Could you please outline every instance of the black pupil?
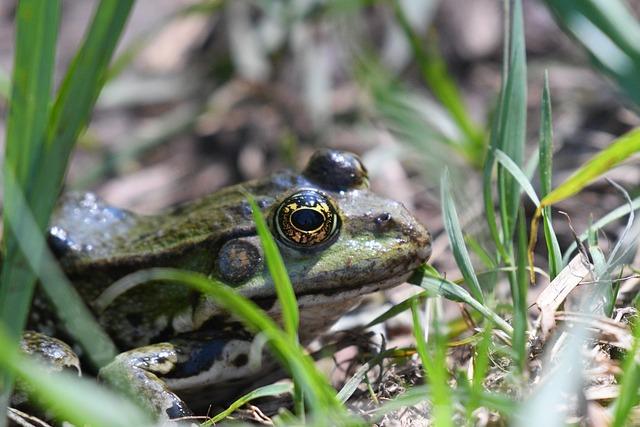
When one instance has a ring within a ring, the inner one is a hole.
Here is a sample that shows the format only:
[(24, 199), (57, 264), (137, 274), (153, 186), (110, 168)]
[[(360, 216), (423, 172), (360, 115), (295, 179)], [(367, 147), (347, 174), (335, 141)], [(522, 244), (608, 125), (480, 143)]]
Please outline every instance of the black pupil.
[(323, 224), (324, 220), (324, 216), (319, 212), (315, 210), (311, 209), (307, 209), (303, 208), (296, 211), (292, 214), (291, 219), (292, 224), (297, 228), (304, 231), (312, 231), (318, 228)]

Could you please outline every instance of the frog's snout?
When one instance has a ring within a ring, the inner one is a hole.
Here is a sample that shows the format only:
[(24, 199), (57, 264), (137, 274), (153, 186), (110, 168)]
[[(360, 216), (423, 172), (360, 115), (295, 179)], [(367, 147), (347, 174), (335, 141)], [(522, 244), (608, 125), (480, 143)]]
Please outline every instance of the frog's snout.
[(432, 251), (432, 240), (431, 235), (427, 229), (418, 222), (416, 221), (410, 233), (410, 237), (414, 242), (417, 249), (417, 256), (422, 262), (426, 262), (430, 258)]
[(378, 233), (383, 234), (395, 234), (399, 239), (404, 247), (409, 249), (410, 257), (416, 259), (423, 263), (428, 260), (432, 251), (431, 243), (432, 239), (428, 230), (419, 222), (399, 203), (395, 202), (395, 204), (390, 205), (389, 211), (384, 211), (377, 214), (374, 218), (375, 227)]

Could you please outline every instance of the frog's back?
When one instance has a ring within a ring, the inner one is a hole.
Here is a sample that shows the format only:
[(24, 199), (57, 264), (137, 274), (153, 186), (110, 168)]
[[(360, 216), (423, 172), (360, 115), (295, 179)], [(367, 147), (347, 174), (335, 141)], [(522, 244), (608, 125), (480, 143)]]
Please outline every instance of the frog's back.
[(228, 187), (198, 200), (180, 205), (158, 215), (143, 216), (110, 205), (92, 193), (67, 193), (61, 200), (54, 214), (49, 231), (49, 243), (67, 274), (74, 278), (90, 275), (95, 276), (99, 271), (111, 272), (109, 281), (116, 280), (128, 272), (151, 267), (174, 266), (208, 273), (214, 258), (212, 253), (228, 239), (254, 233), (255, 228), (251, 218), (251, 210), (245, 196), (250, 193), (262, 208), (268, 208), (282, 192), (298, 183), (301, 177), (285, 171), (269, 178)]

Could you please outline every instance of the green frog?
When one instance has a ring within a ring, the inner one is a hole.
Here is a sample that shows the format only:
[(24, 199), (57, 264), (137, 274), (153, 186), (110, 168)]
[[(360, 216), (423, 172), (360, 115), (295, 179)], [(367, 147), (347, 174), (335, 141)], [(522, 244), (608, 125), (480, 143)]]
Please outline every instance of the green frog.
[[(266, 219), (278, 244), (297, 297), (300, 313), (299, 337), (302, 344), (310, 342), (360, 301), (363, 295), (395, 286), (404, 282), (414, 269), (430, 257), (431, 235), (400, 203), (378, 196), (369, 190), (367, 172), (357, 155), (335, 150), (316, 151), (301, 174), (288, 171), (223, 189), (201, 199), (175, 207), (163, 214), (144, 216), (110, 206), (93, 194), (69, 194), (64, 197), (53, 217), (48, 236), (50, 245), (79, 294), (95, 314), (99, 322), (123, 352), (100, 372), (100, 376), (114, 383), (124, 382), (140, 401), (160, 416), (174, 418), (191, 414), (186, 403), (195, 398), (209, 402), (219, 400), (225, 390), (246, 384), (270, 369), (266, 354), (262, 364), (249, 363), (253, 337), (233, 316), (218, 307), (215, 301), (180, 284), (149, 283), (112, 295), (108, 305), (101, 304), (106, 294), (113, 293), (112, 283), (130, 273), (149, 267), (174, 267), (203, 273), (228, 284), (261, 307), (277, 321), (281, 315), (271, 277), (264, 265), (264, 257), (246, 196), (253, 196)], [(60, 333), (56, 321), (37, 309), (44, 299), (35, 298), (31, 327), (50, 335)], [(37, 333), (22, 345), (26, 349), (41, 346)]]

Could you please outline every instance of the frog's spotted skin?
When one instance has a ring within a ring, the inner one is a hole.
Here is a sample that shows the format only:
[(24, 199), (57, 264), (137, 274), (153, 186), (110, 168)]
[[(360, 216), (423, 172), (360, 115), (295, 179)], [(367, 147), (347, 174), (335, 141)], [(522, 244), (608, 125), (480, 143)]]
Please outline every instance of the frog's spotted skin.
[[(240, 385), (242, 379), (261, 374), (248, 360), (252, 337), (211, 299), (200, 295), (181, 285), (151, 283), (137, 287), (117, 296), (104, 310), (98, 310), (98, 302), (104, 299), (114, 281), (139, 269), (162, 266), (183, 268), (213, 276), (234, 286), (239, 293), (259, 304), (275, 319), (279, 319), (280, 311), (272, 281), (264, 266), (262, 251), (246, 198), (247, 192), (253, 196), (270, 224), (278, 243), (300, 305), (300, 339), (304, 344), (322, 332), (357, 303), (362, 295), (402, 283), (430, 254), (430, 235), (401, 204), (376, 195), (369, 190), (366, 169), (354, 154), (330, 150), (315, 152), (303, 174), (282, 171), (267, 178), (226, 188), (204, 198), (175, 208), (161, 215), (143, 216), (111, 207), (92, 194), (66, 196), (52, 221), (50, 232), (51, 245), (79, 293), (96, 313), (98, 320), (124, 352), (100, 374), (115, 384), (131, 381), (135, 395), (160, 414), (172, 417), (188, 414), (187, 406), (172, 391), (188, 397), (213, 386), (217, 391), (224, 384)], [(278, 212), (284, 212), (283, 204), (293, 205), (292, 200), (297, 204), (282, 217), (289, 222), (278, 224)], [(292, 216), (296, 209), (315, 208), (318, 213), (301, 211)], [(199, 395), (208, 404), (217, 396)], [(289, 227), (295, 233), (306, 232), (310, 235), (286, 234)]]

